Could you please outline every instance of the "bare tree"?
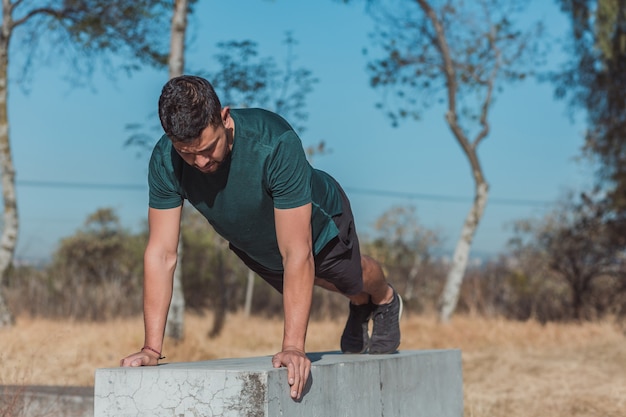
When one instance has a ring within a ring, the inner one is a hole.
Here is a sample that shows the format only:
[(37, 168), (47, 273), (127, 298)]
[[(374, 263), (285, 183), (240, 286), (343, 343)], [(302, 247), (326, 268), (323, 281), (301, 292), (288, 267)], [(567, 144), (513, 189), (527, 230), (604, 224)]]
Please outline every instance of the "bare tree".
[(448, 321), (456, 307), (473, 240), (487, 204), (489, 188), (478, 153), (478, 147), (490, 133), (489, 117), (496, 91), (502, 82), (523, 80), (537, 62), (537, 49), (534, 45), (542, 28), (538, 24), (526, 31), (517, 30), (512, 20), (522, 9), (526, 1), (506, 0), (483, 0), (469, 1), (386, 0), (379, 2), (368, 2), (368, 10), (377, 22), (377, 29), (373, 37), (376, 44), (382, 47), (384, 58), (372, 60), (368, 66), (372, 86), (390, 93), (379, 106), (385, 110), (395, 126), (405, 118), (418, 119), (423, 109), (432, 103), (444, 103), (446, 123), (467, 159), (474, 184), (474, 196), (473, 203), (465, 219), (454, 253), (452, 263), (440, 301), (440, 320)]
[[(187, 26), (187, 15), (189, 8), (189, 4), (187, 0), (174, 0), (173, 11), (170, 30), (171, 36), (168, 64), (169, 70), (169, 77), (172, 78), (183, 75), (185, 64), (185, 42)], [(179, 237), (177, 263), (174, 271), (173, 282), (173, 290), (166, 323), (166, 335), (176, 341), (181, 341), (184, 337), (184, 322), (185, 302), (182, 284), (182, 263), (183, 251), (182, 232)]]
[(518, 239), (512, 242), (519, 254), (523, 249), (529, 248), (537, 254), (534, 258), (542, 257), (546, 265), (566, 283), (569, 289), (569, 300), (565, 300), (565, 305), (569, 305), (571, 312), (567, 315), (577, 320), (591, 319), (591, 315), (600, 316), (607, 311), (623, 311), (623, 306), (619, 305), (621, 296), (626, 292), (626, 261), (623, 250), (625, 240), (623, 236), (618, 236), (613, 232), (615, 219), (612, 213), (612, 207), (609, 201), (583, 193), (579, 201), (571, 194), (544, 218), (536, 221), (527, 220), (518, 222), (516, 228)]
[[(21, 0), (2, 0), (2, 20), (0, 30), (0, 156), (3, 205), (3, 228), (0, 240), (0, 289), (8, 268), (12, 265), (19, 229), (18, 211), (15, 189), (15, 168), (13, 162), (10, 142), (8, 113), (9, 55), (11, 42), (18, 28), (22, 30), (21, 44), (17, 51), (27, 56), (24, 71), (33, 71), (36, 50), (39, 42), (45, 37), (46, 46), (58, 56), (72, 56), (72, 64), (84, 64), (78, 66), (77, 75), (88, 75), (98, 61), (110, 67), (111, 63), (106, 57), (109, 52), (133, 58), (122, 66), (127, 70), (137, 69), (131, 62), (137, 61), (159, 65), (164, 64), (164, 56), (158, 53), (159, 42), (153, 35), (160, 24), (161, 1), (140, 0), (132, 2), (117, 0), (86, 0), (25, 2)], [(13, 324), (13, 318), (0, 291), (0, 327)]]

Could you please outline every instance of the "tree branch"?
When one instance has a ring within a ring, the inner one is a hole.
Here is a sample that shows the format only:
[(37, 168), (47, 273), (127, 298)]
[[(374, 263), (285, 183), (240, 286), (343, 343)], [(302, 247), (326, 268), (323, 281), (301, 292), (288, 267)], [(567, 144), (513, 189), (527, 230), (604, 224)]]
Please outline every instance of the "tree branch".
[[(12, 28), (14, 28), (24, 23), (36, 15), (43, 14), (58, 18), (64, 17), (69, 9), (64, 10), (60, 10), (49, 8), (38, 8), (30, 11), (24, 16), (19, 19), (13, 21)], [(13, 6), (17, 5), (16, 2)]]
[[(458, 86), (456, 78), (456, 73), (450, 50), (446, 38), (443, 27), (435, 12), (426, 0), (417, 0), (419, 5), (432, 23), (436, 33), (436, 45), (441, 55), (443, 62), (447, 88), (448, 98), (448, 110), (446, 113), (446, 120), (453, 133), (469, 160), (474, 178), (477, 184), (483, 183), (484, 179), (481, 166), (474, 147), (470, 143), (467, 137), (458, 123), (456, 98), (457, 94)], [(485, 137), (488, 132), (488, 124), (486, 124), (487, 128), (485, 132)], [(490, 90), (487, 97), (491, 97), (491, 92)], [(485, 124), (486, 122), (486, 112), (485, 114)]]
[(456, 96), (458, 87), (457, 85), (455, 68), (451, 58), (450, 50), (446, 38), (443, 27), (435, 12), (426, 0), (417, 0), (417, 2), (433, 25), (436, 35), (435, 39), (437, 48), (440, 52), (443, 62), (448, 94), (448, 113), (452, 113), (456, 120)]
[(483, 104), (481, 109), (480, 124), (482, 127), (480, 131), (477, 135), (472, 145), (475, 150), (484, 138), (488, 136), (490, 130), (490, 126), (488, 120), (488, 114), (492, 99), (494, 85), (501, 63), (501, 52), (497, 47), (495, 41), (496, 35), (492, 30), (489, 39), (490, 45), (495, 54), (495, 63), (487, 82), (487, 90)]

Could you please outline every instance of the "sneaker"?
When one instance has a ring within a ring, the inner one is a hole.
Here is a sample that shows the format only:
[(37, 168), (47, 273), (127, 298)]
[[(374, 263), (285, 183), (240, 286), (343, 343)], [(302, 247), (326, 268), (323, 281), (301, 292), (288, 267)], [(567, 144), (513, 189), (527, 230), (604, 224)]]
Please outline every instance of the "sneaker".
[(358, 354), (363, 353), (367, 350), (369, 337), (368, 334), (368, 329), (369, 321), (373, 310), (377, 306), (370, 302), (362, 305), (357, 305), (350, 303), (350, 310), (348, 319), (345, 328), (341, 337), (341, 349), (343, 353), (351, 353)]
[(393, 298), (390, 303), (381, 305), (376, 305), (372, 314), (373, 324), (372, 337), (370, 338), (369, 349), (369, 354), (388, 354), (396, 352), (400, 344), (400, 328), (399, 323), (403, 308), (402, 299), (393, 288)]

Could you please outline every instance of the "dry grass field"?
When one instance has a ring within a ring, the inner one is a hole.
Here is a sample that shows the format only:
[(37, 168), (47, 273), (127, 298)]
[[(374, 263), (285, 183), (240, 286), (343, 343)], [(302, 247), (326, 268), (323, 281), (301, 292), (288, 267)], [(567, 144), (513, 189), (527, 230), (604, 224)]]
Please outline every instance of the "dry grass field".
[[(441, 325), (432, 317), (413, 315), (402, 319), (403, 341), (400, 349), (435, 349), (458, 348), (462, 349), (465, 398), (465, 417), (626, 417), (626, 337), (624, 330), (608, 322), (576, 324), (541, 324), (534, 322), (515, 322), (477, 317), (457, 316), (449, 324)], [(21, 317), (14, 328), (0, 330), (0, 384), (93, 385), (94, 369), (104, 367), (116, 367), (123, 356), (140, 348), (143, 341), (143, 326), (140, 318), (97, 324), (32, 319)], [(279, 348), (282, 334), (282, 323), (278, 320), (251, 318), (239, 314), (228, 316), (222, 336), (212, 339), (206, 337), (212, 323), (211, 316), (187, 315), (185, 341), (177, 345), (167, 340), (164, 352), (168, 361), (192, 361), (218, 358), (271, 355)], [(337, 350), (344, 317), (336, 321), (314, 321), (310, 325), (307, 347), (309, 351)]]

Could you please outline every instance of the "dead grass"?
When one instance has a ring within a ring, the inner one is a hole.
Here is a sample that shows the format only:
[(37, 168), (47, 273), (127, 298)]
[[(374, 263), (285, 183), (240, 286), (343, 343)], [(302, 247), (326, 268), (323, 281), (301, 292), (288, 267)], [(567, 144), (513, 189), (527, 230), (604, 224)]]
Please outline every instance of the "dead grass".
[[(541, 324), (534, 322), (514, 322), (498, 319), (458, 316), (446, 325), (439, 324), (435, 318), (415, 315), (402, 319), (403, 341), (400, 349), (437, 349), (458, 348), (462, 350), (466, 417), (592, 417), (622, 417), (626, 415), (626, 339), (623, 331), (609, 322), (574, 324)], [(119, 359), (141, 347), (143, 342), (143, 327), (141, 318), (114, 321), (101, 324), (53, 321), (21, 317), (14, 328), (0, 330), (0, 384), (77, 385), (92, 386), (95, 368), (119, 366)], [(167, 340), (164, 353), (171, 362), (204, 360), (218, 358), (272, 355), (279, 348), (282, 335), (282, 324), (279, 320), (248, 319), (239, 314), (229, 316), (222, 335), (214, 339), (206, 338), (212, 322), (210, 317), (187, 315), (185, 341), (177, 345)], [(309, 351), (337, 350), (344, 317), (336, 321), (311, 322), (307, 347)]]

